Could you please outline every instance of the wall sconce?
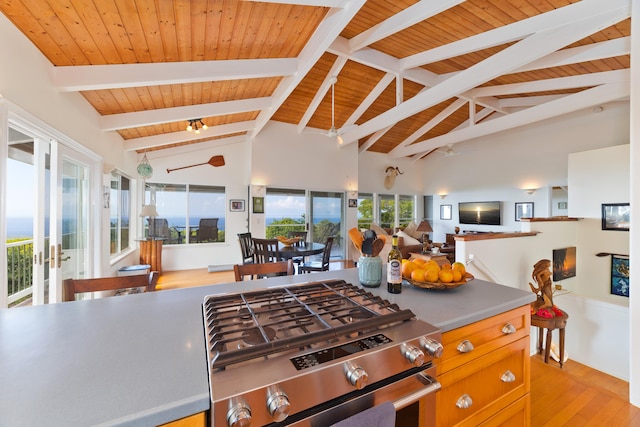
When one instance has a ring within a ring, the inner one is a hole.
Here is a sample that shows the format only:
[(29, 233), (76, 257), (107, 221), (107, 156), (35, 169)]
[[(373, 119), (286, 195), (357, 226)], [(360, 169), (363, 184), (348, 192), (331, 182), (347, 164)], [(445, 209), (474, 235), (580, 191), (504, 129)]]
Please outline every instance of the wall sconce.
[(528, 195), (533, 195), (531, 194), (535, 193), (536, 189), (534, 188), (530, 189), (527, 189), (525, 190)]
[(445, 194), (441, 194), (439, 195), (441, 199), (445, 199), (447, 195), (446, 192)]
[(201, 133), (199, 129), (205, 130), (209, 127), (202, 121), (202, 118), (199, 118), (195, 119), (191, 119), (188, 121), (189, 123), (186, 128), (187, 132), (191, 132), (193, 131), (196, 135), (197, 134)]

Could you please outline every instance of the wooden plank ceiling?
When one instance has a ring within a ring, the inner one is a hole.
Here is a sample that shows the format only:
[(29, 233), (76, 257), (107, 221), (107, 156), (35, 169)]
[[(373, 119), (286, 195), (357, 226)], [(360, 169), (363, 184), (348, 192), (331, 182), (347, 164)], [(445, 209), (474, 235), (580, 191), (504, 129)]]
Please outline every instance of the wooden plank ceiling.
[[(336, 77), (334, 111), (335, 134), (326, 139), (359, 144), (361, 150), (385, 153), (391, 157), (424, 156), (441, 147), (559, 115), (612, 102), (629, 100), (631, 0), (608, 0), (606, 9), (599, 0), (267, 0), (263, 1), (215, 0), (170, 1), (158, 0), (2, 0), (0, 9), (52, 64), (52, 82), (60, 91), (79, 91), (101, 116), (101, 128), (106, 132), (118, 132), (125, 141), (126, 150), (149, 151), (216, 140), (227, 143), (245, 141), (259, 134), (270, 119), (296, 125), (299, 132), (328, 132), (332, 125), (331, 78)], [(200, 118), (209, 128), (198, 135), (185, 130), (189, 119)]]

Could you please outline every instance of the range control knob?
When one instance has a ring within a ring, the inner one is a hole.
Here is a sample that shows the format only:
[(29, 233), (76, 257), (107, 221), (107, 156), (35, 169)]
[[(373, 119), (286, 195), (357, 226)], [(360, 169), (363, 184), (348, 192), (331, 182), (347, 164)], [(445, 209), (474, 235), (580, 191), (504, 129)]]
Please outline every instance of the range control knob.
[(275, 422), (281, 422), (285, 420), (288, 416), (290, 412), (290, 403), (288, 397), (285, 393), (280, 390), (273, 390), (269, 392), (267, 398), (267, 407), (271, 416)]
[(352, 385), (359, 390), (363, 388), (367, 385), (368, 379), (368, 375), (366, 371), (361, 367), (355, 365), (351, 363), (347, 363), (345, 366), (345, 373), (348, 381)]
[(424, 363), (425, 356), (422, 350), (410, 344), (404, 343), (401, 346), (401, 350), (403, 355), (413, 366), (418, 367), (423, 365)]
[(431, 356), (435, 358), (441, 358), (443, 351), (443, 347), (441, 343), (431, 338), (424, 337), (420, 339), (420, 344), (425, 351)]
[(251, 423), (251, 411), (248, 405), (241, 403), (237, 403), (231, 407), (227, 413), (227, 423), (229, 427), (250, 427)]

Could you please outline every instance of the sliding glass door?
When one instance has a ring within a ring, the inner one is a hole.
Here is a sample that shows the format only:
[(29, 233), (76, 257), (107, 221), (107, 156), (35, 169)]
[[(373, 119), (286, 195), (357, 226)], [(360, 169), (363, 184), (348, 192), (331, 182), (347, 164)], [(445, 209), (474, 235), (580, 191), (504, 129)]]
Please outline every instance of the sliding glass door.
[(344, 259), (345, 255), (345, 246), (344, 242), (345, 230), (345, 218), (344, 193), (332, 192), (322, 192), (312, 191), (309, 193), (310, 205), (310, 232), (312, 241), (324, 244), (328, 236), (334, 236), (334, 241), (331, 253), (332, 258)]

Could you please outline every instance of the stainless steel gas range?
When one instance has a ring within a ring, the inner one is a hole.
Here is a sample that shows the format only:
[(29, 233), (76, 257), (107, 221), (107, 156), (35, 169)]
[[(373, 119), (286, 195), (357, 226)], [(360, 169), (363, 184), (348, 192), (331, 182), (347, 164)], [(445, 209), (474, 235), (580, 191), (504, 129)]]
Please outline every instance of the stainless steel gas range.
[(372, 294), (365, 289), (341, 280), (326, 280), (297, 285), (247, 292), (206, 296), (203, 306), (211, 399), (211, 425), (235, 427), (274, 425), (317, 426), (327, 427), (343, 419), (385, 402), (392, 402), (396, 409), (397, 420), (407, 418), (401, 425), (435, 425), (435, 393), (441, 386), (434, 380), (435, 369), (431, 361), (442, 354), (441, 332), (432, 325), (416, 319), (413, 313)]

